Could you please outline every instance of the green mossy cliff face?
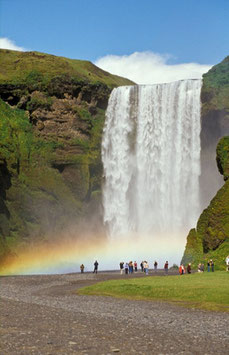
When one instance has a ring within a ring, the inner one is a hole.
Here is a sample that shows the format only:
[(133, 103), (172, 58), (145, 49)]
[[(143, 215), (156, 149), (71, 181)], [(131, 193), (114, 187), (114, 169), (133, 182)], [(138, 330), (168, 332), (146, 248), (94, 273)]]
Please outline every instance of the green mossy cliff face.
[(215, 163), (215, 157), (216, 147), (219, 139), (226, 135), (229, 135), (229, 55), (220, 63), (211, 68), (208, 73), (203, 75), (203, 84), (201, 92), (202, 111), (201, 114), (201, 165), (202, 171), (200, 183), (202, 197), (201, 198), (203, 206), (207, 206), (209, 202), (209, 198), (213, 198), (215, 194), (222, 185), (222, 179), (218, 173), (216, 164)]
[[(192, 262), (195, 268), (201, 261), (205, 263), (209, 259), (214, 259), (217, 268), (222, 269), (225, 267), (225, 259), (229, 252), (229, 147), (229, 137), (222, 137), (229, 135), (229, 57), (226, 57), (221, 63), (215, 66), (207, 73), (203, 75), (203, 84), (201, 94), (202, 107), (201, 122), (201, 172), (200, 187), (202, 196), (202, 204), (208, 207), (204, 210), (199, 219), (196, 228), (191, 229), (187, 238), (187, 242), (182, 262), (185, 263)], [(219, 173), (220, 172), (224, 177), (225, 182), (223, 186), (223, 180)], [(209, 198), (211, 201), (209, 205)]]
[(107, 104), (111, 89), (117, 86), (134, 84), (129, 80), (109, 74), (98, 68), (89, 62), (75, 60), (34, 52), (21, 52), (5, 50), (0, 50), (0, 187), (0, 256), (2, 262), (5, 256), (13, 253), (16, 246), (41, 241), (58, 236), (62, 231), (72, 227), (77, 235), (77, 228), (84, 224), (88, 226), (93, 218), (93, 232), (101, 227), (101, 195), (102, 167), (100, 154), (101, 138)]
[(225, 182), (222, 188), (217, 193), (210, 203), (210, 204), (202, 213), (195, 229), (191, 229), (187, 238), (187, 242), (186, 247), (182, 261), (185, 264), (191, 262), (195, 268), (200, 263), (206, 263), (208, 259), (213, 259), (217, 269), (223, 269), (225, 266), (225, 259), (227, 255), (229, 255), (229, 179), (229, 137), (223, 137), (219, 142), (217, 149), (217, 164), (220, 172), (224, 177)]

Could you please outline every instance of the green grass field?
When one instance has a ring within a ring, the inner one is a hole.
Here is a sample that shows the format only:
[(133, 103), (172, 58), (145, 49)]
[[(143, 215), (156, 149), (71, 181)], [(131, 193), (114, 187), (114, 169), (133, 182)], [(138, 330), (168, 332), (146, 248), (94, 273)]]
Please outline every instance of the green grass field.
[(205, 272), (204, 274), (195, 274), (179, 276), (157, 276), (123, 280), (115, 280), (98, 283), (92, 286), (86, 287), (79, 290), (77, 294), (86, 295), (90, 295), (111, 296), (121, 298), (125, 298), (133, 300), (164, 301), (187, 307), (216, 311), (229, 311), (229, 272), (221, 272), (209, 273)]

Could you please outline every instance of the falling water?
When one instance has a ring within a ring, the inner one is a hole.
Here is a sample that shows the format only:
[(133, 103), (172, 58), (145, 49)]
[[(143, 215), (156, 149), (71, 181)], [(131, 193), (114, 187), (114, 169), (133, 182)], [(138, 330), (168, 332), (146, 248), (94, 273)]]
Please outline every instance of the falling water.
[(187, 80), (166, 84), (161, 84), (149, 86), (134, 86), (120, 87), (113, 90), (110, 98), (106, 116), (102, 146), (102, 157), (105, 179), (103, 191), (104, 221), (108, 228), (109, 235), (112, 239), (121, 236), (136, 234), (176, 233), (182, 229), (186, 230), (195, 225), (199, 212), (200, 140), (200, 98), (201, 80)]

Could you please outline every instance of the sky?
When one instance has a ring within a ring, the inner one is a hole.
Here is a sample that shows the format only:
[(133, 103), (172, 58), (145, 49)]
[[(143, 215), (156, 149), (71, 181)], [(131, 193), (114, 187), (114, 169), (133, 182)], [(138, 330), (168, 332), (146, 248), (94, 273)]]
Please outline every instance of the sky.
[(22, 50), (33, 50), (71, 58), (89, 60), (107, 71), (129, 78), (140, 84), (147, 84), (159, 82), (166, 82), (189, 78), (198, 78), (213, 65), (218, 63), (229, 54), (229, 28), (228, 24), (229, 12), (229, 0), (102, 0), (0, 0), (0, 48), (8, 48)]

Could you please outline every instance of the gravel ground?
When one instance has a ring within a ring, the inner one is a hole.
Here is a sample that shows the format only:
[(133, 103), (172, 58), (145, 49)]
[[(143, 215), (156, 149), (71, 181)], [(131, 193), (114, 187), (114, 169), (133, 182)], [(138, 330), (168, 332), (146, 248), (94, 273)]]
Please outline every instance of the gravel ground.
[[(102, 273), (92, 274), (45, 275), (0, 277), (0, 355), (13, 354), (17, 355), (24, 354), (102, 354), (106, 355), (115, 353), (130, 354), (229, 354), (229, 314), (188, 309), (160, 302), (131, 301), (107, 297), (89, 296), (80, 296), (73, 292), (81, 287), (103, 280), (125, 277), (115, 273)], [(143, 277), (140, 272), (136, 277)]]

